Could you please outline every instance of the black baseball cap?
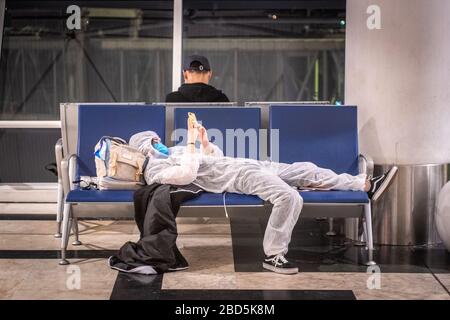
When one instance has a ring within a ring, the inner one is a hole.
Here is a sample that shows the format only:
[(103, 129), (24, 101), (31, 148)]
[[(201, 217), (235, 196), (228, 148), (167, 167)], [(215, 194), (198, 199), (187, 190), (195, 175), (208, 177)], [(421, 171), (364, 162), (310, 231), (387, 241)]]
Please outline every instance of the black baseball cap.
[[(193, 71), (210, 71), (211, 69), (208, 59), (206, 57), (199, 55), (191, 55), (186, 58), (183, 65), (183, 71), (188, 71), (186, 70)], [(195, 62), (197, 62), (197, 64), (191, 65)]]

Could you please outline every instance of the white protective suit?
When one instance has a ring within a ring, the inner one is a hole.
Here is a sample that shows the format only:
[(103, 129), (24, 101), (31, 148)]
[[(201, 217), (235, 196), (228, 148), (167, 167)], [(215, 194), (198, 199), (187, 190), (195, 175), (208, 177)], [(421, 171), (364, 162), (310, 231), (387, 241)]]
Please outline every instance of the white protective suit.
[[(210, 143), (207, 149), (201, 148), (196, 154), (184, 153), (185, 147), (172, 147), (167, 158), (152, 158), (146, 167), (144, 176), (147, 184), (155, 183), (181, 185), (194, 183), (206, 191), (215, 193), (232, 192), (259, 196), (260, 198), (273, 204), (273, 208), (266, 229), (263, 243), (264, 251), (267, 256), (287, 253), (292, 231), (297, 221), (303, 205), (303, 199), (294, 187), (360, 191), (364, 190), (366, 179), (366, 174), (355, 176), (347, 174), (337, 174), (330, 170), (321, 168), (310, 162), (300, 162), (289, 164), (240, 158), (225, 157), (219, 147)], [(137, 134), (130, 139), (130, 145), (139, 148), (145, 155), (151, 155), (149, 144), (144, 142), (152, 139), (148, 131)]]

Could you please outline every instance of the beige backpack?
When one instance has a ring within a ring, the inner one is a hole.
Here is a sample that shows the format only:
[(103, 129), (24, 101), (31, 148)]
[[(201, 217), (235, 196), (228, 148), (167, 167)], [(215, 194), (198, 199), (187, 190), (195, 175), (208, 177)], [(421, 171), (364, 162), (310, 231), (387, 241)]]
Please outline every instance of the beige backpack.
[(143, 176), (146, 164), (148, 160), (140, 151), (128, 145), (123, 139), (116, 137), (102, 137), (97, 144), (95, 148), (95, 159), (96, 171), (99, 182), (99, 189), (135, 189), (140, 186), (145, 184)]

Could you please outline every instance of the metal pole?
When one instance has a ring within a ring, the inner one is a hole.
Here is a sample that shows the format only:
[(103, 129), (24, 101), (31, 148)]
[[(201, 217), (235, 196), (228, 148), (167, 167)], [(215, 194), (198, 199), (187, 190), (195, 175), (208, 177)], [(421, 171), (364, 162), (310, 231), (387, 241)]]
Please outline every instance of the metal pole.
[(236, 47), (234, 50), (234, 101), (238, 101), (238, 50)]
[(5, 1), (7, 0), (0, 0), (0, 60), (1, 58), (2, 47), (3, 35), (4, 24), (5, 6)]
[(322, 98), (323, 100), (327, 100), (329, 99), (328, 92), (328, 55), (326, 50), (323, 50), (323, 56), (322, 54), (323, 64), (323, 82), (322, 80), (323, 86), (323, 93)]
[(317, 55), (317, 58), (315, 62), (315, 74), (314, 91), (314, 99), (312, 100), (318, 101), (319, 99), (319, 59)]
[(121, 101), (125, 101), (124, 94), (124, 76), (125, 78), (124, 71), (124, 51), (122, 48), (120, 51), (120, 97)]
[(183, 0), (174, 0), (174, 8), (173, 31), (173, 50), (172, 73), (172, 90), (176, 91), (181, 84), (182, 64), (182, 47), (183, 15)]
[(161, 97), (163, 96), (161, 93), (161, 83), (163, 83), (163, 78), (161, 75), (161, 70), (165, 68), (161, 68), (161, 61), (160, 52), (159, 48), (156, 52), (156, 70), (155, 74), (156, 92), (156, 101), (161, 101)]

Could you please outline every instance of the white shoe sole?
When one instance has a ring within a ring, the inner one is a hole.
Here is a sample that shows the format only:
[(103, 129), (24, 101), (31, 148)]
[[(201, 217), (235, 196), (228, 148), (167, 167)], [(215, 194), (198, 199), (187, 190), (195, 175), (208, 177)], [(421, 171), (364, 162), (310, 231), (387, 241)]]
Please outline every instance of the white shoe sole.
[(294, 274), (298, 273), (298, 268), (278, 268), (273, 266), (273, 265), (263, 262), (263, 268), (272, 271), (276, 273), (283, 274)]
[(371, 200), (373, 202), (377, 201), (380, 197), (385, 191), (392, 183), (398, 171), (398, 167), (394, 166), (389, 172), (388, 176), (386, 178), (383, 182), (379, 189), (376, 191)]
[(116, 270), (120, 272), (129, 273), (140, 274), (151, 275), (155, 275), (159, 273), (151, 266), (146, 266), (146, 265), (133, 268), (134, 269), (127, 270), (116, 267), (111, 265), (111, 262), (112, 256), (108, 258), (108, 264), (110, 268)]
[(189, 269), (189, 266), (185, 267), (171, 268), (169, 268), (168, 271), (173, 272), (177, 271), (181, 271)]

